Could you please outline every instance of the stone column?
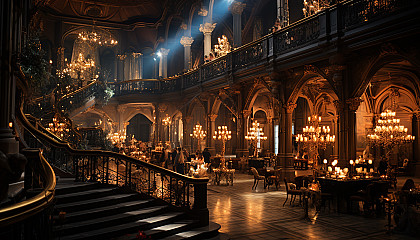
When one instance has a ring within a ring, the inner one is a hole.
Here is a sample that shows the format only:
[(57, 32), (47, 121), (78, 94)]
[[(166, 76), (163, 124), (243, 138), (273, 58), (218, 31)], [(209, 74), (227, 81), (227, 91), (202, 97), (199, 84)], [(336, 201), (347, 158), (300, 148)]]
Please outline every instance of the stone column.
[(345, 117), (344, 121), (345, 127), (344, 131), (345, 133), (345, 140), (346, 154), (344, 155), (344, 160), (346, 161), (350, 159), (355, 159), (356, 157), (356, 111), (360, 105), (360, 103), (363, 101), (359, 98), (352, 98), (346, 100), (346, 104), (347, 106), (344, 111)]
[(212, 156), (214, 156), (216, 152), (215, 151), (215, 141), (213, 138), (214, 133), (216, 129), (215, 122), (216, 119), (218, 115), (214, 114), (210, 114), (209, 116), (208, 114), (208, 118), (207, 125), (208, 123), (207, 134), (207, 145), (210, 152)]
[(121, 133), (123, 132), (125, 128), (124, 127), (124, 111), (126, 110), (126, 106), (119, 106), (121, 105), (117, 106), (118, 120), (118, 131), (121, 131)]
[(413, 145), (414, 154), (413, 155), (413, 161), (420, 163), (420, 113), (417, 113), (413, 114), (413, 116), (414, 121), (413, 122), (412, 135), (416, 137), (415, 138)]
[(249, 152), (245, 138), (246, 134), (248, 130), (247, 125), (247, 121), (248, 117), (252, 114), (251, 110), (243, 110), (239, 115), (238, 121), (237, 136), (237, 157), (241, 157), (243, 156), (247, 157), (249, 156)]
[(192, 118), (191, 116), (187, 116), (182, 118), (183, 128), (183, 147), (191, 151), (191, 145), (190, 126)]
[(284, 177), (288, 179), (289, 181), (294, 180), (295, 174), (293, 166), (293, 149), (292, 132), (293, 112), (296, 107), (296, 103), (289, 102), (283, 106), (283, 110), (284, 114), (283, 113), (282, 119), (284, 119), (282, 128), (284, 132), (284, 138), (279, 140), (282, 141), (284, 146), (281, 158), (282, 162), (282, 178)]
[(118, 55), (117, 56), (117, 80), (120, 81), (124, 81), (124, 61), (126, 57), (126, 55), (124, 54), (120, 54)]
[(267, 120), (267, 130), (264, 132), (267, 132), (268, 149), (269, 152), (274, 153), (274, 132), (273, 119), (272, 117), (268, 117)]
[(159, 65), (159, 77), (167, 78), (167, 57), (170, 50), (170, 49), (161, 48), (159, 51), (160, 51), (161, 55)]
[(191, 63), (191, 46), (194, 41), (193, 37), (183, 36), (180, 41), (180, 42), (184, 47), (184, 70), (188, 70), (191, 69), (192, 64)]
[(235, 48), (241, 46), (242, 29), (241, 20), (241, 15), (246, 5), (245, 3), (235, 1), (230, 5), (229, 9), (231, 12), (233, 16), (233, 45)]
[(14, 7), (15, 1), (1, 1), (0, 6), (2, 13), (0, 25), (2, 30), (2, 34), (0, 34), (1, 53), (0, 80), (0, 105), (1, 109), (0, 114), (0, 151), (6, 154), (9, 153), (15, 153), (19, 152), (19, 143), (16, 141), (11, 129), (9, 127), (9, 123), (14, 115), (13, 100), (15, 93), (15, 82), (12, 69), (12, 61), (13, 49), (12, 44), (16, 45), (21, 40), (15, 36), (20, 34), (21, 29), (14, 29), (13, 26), (14, 13), (16, 13)]
[(277, 9), (278, 7), (277, 15), (278, 19), (280, 19), (281, 26), (284, 27), (288, 26), (289, 24), (289, 15), (288, 0), (277, 0)]
[(210, 23), (206, 22), (208, 23), (201, 24), (199, 29), (204, 35), (204, 56), (209, 56), (211, 49), (211, 34), (214, 29), (216, 25), (216, 23)]
[(141, 59), (142, 53), (132, 53), (133, 55), (133, 64), (132, 75), (132, 79), (141, 79)]

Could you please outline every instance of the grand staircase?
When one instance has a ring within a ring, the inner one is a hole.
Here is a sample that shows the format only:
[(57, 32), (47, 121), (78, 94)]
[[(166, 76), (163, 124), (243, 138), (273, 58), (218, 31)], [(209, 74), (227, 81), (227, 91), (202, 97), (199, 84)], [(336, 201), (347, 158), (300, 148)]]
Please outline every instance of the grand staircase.
[(198, 221), (189, 219), (185, 212), (176, 211), (168, 205), (155, 199), (122, 188), (118, 188), (114, 186), (97, 183), (83, 182), (84, 183), (75, 182), (73, 178), (62, 178), (58, 180), (56, 190), (56, 200), (53, 231), (55, 239), (67, 240), (84, 239), (114, 239), (118, 240), (141, 239), (217, 239), (226, 238), (219, 234), (220, 225), (211, 222), (208, 226), (200, 227)]

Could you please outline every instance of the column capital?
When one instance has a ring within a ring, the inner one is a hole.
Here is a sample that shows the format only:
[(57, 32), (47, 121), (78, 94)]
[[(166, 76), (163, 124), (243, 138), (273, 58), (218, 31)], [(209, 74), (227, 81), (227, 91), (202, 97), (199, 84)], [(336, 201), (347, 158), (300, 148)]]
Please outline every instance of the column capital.
[(159, 104), (158, 107), (159, 112), (161, 113), (165, 112), (168, 108), (169, 107), (165, 104)]
[(124, 60), (127, 56), (124, 54), (120, 54), (116, 55), (116, 56), (119, 61), (124, 61)]
[(160, 48), (160, 50), (159, 50), (162, 55), (163, 56), (167, 56), (169, 54), (170, 50), (171, 49)]
[(250, 110), (244, 110), (243, 109), (242, 114), (244, 118), (245, 119), (251, 115), (252, 111)]
[(284, 105), (284, 107), (286, 110), (286, 112), (290, 114), (293, 113), (294, 109), (296, 108), (297, 104), (292, 102), (288, 102), (288, 103)]
[(209, 114), (208, 116), (211, 122), (214, 122), (218, 116), (217, 114)]
[(351, 98), (346, 100), (346, 103), (351, 111), (356, 111), (359, 107), (362, 101), (363, 103), (363, 100), (359, 97), (354, 97), (356, 98)]
[(234, 15), (241, 15), (243, 11), (246, 6), (246, 4), (241, 2), (236, 1), (232, 1), (234, 2), (229, 6), (229, 11)]
[(194, 41), (195, 40), (191, 37), (186, 36), (182, 36), (181, 40), (180, 41), (181, 45), (185, 46), (183, 47), (191, 46)]
[(200, 24), (200, 26), (199, 31), (203, 33), (205, 35), (210, 35), (216, 26), (216, 23), (210, 23), (206, 22), (208, 23)]
[(140, 56), (144, 54), (140, 53), (134, 53), (133, 51), (132, 55), (134, 58), (138, 58)]

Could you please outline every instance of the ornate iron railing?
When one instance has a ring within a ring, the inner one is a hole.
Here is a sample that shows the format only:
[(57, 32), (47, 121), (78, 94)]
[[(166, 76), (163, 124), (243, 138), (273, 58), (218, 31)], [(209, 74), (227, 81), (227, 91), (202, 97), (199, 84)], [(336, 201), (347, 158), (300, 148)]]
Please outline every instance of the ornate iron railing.
[(98, 80), (93, 81), (87, 85), (75, 91), (65, 95), (58, 99), (57, 104), (58, 109), (62, 111), (63, 112), (68, 112), (72, 110), (76, 109), (82, 106), (90, 99), (94, 96), (96, 88), (97, 88)]
[(413, 8), (415, 6), (420, 6), (420, 1), (416, 0), (379, 0), (375, 1), (367, 0), (355, 0), (353, 1), (348, 1), (342, 4), (342, 7), (340, 15), (342, 18), (343, 26), (343, 30), (347, 30), (369, 22), (383, 18), (404, 10)]
[(78, 181), (98, 181), (104, 183), (128, 187), (139, 192), (165, 201), (174, 206), (191, 211), (194, 215), (199, 216), (203, 224), (208, 223), (207, 197), (207, 188), (208, 178), (191, 178), (166, 169), (128, 156), (113, 152), (100, 150), (80, 150), (72, 148), (70, 144), (53, 138), (34, 127), (28, 120), (21, 110), (19, 113), (19, 122), (25, 130), (24, 138), (29, 146), (34, 147), (42, 148), (49, 163), (63, 171), (73, 174)]

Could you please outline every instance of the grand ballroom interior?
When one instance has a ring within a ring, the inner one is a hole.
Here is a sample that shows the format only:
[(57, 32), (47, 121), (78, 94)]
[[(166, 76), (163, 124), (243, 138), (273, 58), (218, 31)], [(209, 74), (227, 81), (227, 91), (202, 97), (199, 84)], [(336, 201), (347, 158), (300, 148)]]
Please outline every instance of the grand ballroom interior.
[(20, 240), (41, 239), (319, 239), (420, 239), (420, 0), (55, 0), (2, 0), (0, 4), (1, 19), (0, 124), (0, 239)]

